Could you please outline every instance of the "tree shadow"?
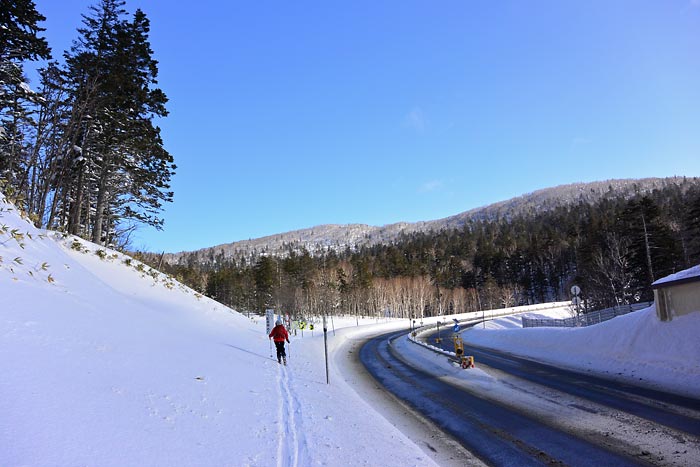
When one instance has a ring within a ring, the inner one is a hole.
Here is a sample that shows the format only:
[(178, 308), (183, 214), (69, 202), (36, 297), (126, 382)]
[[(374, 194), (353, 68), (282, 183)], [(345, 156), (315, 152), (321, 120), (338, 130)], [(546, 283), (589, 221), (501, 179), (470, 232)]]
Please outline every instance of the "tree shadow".
[(252, 352), (246, 349), (229, 344), (224, 344), (227, 346), (235, 349), (255, 356), (266, 360), (274, 359), (273, 357), (269, 356), (262, 355), (254, 352)]
[[(276, 361), (275, 357), (266, 356), (261, 354), (256, 353), (240, 347), (230, 344), (222, 344), (234, 349), (250, 354), (262, 359)], [(326, 381), (319, 381), (306, 378), (302, 377), (295, 376), (294, 380), (295, 379), (306, 383), (310, 383), (316, 385), (326, 386)], [(291, 358), (289, 355), (288, 357), (291, 363)]]

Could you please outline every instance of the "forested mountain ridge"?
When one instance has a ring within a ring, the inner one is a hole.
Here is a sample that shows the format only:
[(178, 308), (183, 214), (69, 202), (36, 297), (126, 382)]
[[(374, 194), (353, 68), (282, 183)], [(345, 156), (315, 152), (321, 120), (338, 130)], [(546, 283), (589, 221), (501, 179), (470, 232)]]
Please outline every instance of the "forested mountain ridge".
[[(384, 243), (377, 242), (378, 234), (365, 234), (363, 243), (341, 249), (325, 248), (312, 253), (301, 244), (284, 243), (284, 235), (276, 237), (281, 255), (273, 254), (266, 239), (260, 239), (256, 256), (230, 255), (210, 249), (180, 257), (184, 264), (163, 263), (160, 254), (140, 254), (142, 259), (205, 294), (240, 311), (262, 312), (271, 307), (294, 316), (308, 317), (328, 313), (414, 317), (471, 311), (568, 299), (572, 283), (581, 287), (585, 311), (652, 299), (651, 284), (657, 279), (700, 263), (700, 180), (694, 177), (606, 182), (595, 185), (583, 184), (540, 191), (521, 198), (436, 222), (431, 228), (427, 223), (405, 227)], [(327, 235), (348, 235), (343, 226), (329, 226), (328, 230), (317, 227), (305, 233), (322, 235), (326, 245), (333, 243)]]
[(634, 195), (645, 194), (672, 184), (681, 184), (685, 181), (691, 184), (700, 184), (699, 178), (671, 177), (665, 178), (624, 179), (562, 185), (543, 189), (507, 200), (476, 208), (442, 219), (412, 223), (403, 222), (380, 226), (360, 224), (339, 225), (329, 224), (258, 238), (224, 244), (189, 252), (164, 253), (162, 261), (173, 266), (196, 265), (204, 269), (215, 268), (230, 262), (254, 262), (261, 255), (284, 257), (293, 252), (298, 254), (307, 251), (313, 256), (332, 250), (337, 253), (380, 244), (391, 244), (406, 235), (421, 232), (437, 232), (449, 229), (459, 229), (471, 221), (491, 221), (545, 213), (559, 207), (581, 203), (592, 204), (604, 198), (629, 198)]

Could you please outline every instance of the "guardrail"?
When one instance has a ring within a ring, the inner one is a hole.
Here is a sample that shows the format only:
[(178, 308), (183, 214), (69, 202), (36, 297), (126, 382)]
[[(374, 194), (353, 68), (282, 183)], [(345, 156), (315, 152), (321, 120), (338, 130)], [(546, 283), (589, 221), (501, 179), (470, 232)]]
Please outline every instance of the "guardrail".
[(522, 317), (522, 324), (523, 328), (540, 327), (585, 327), (600, 323), (625, 314), (647, 308), (655, 302), (642, 302), (634, 304), (624, 305), (608, 308), (588, 313), (575, 317), (561, 319), (541, 318), (543, 319)]
[(422, 335), (432, 331), (437, 327), (437, 322), (441, 322), (441, 326), (445, 326), (446, 335), (449, 333), (453, 323), (453, 319), (457, 319), (461, 324), (469, 324), (495, 318), (517, 314), (564, 307), (570, 304), (570, 302), (555, 302), (543, 304), (531, 305), (501, 309), (481, 311), (455, 315), (451, 315), (431, 318), (434, 322), (415, 329), (409, 336), (409, 340), (417, 344), (436, 352), (452, 357), (456, 357), (455, 352), (447, 351), (440, 348), (420, 339)]

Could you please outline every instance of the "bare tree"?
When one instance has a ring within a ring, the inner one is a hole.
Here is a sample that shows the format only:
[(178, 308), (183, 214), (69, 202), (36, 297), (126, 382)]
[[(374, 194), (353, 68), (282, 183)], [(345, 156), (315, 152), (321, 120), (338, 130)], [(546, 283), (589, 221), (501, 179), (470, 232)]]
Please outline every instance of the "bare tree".
[(614, 233), (607, 233), (605, 237), (604, 249), (596, 251), (593, 256), (593, 260), (597, 273), (591, 277), (591, 281), (602, 291), (602, 298), (612, 301), (615, 305), (628, 304), (636, 301), (633, 295), (633, 282), (636, 276), (631, 266), (631, 241)]

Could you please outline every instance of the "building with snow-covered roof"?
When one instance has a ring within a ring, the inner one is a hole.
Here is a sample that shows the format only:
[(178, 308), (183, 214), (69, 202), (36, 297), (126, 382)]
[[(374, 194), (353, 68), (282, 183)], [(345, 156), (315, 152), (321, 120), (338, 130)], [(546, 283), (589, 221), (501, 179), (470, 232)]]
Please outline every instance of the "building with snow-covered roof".
[(700, 312), (700, 264), (689, 269), (676, 273), (656, 281), (651, 285), (654, 291), (654, 295), (657, 315), (661, 321), (669, 321), (676, 317), (688, 314), (694, 312)]

